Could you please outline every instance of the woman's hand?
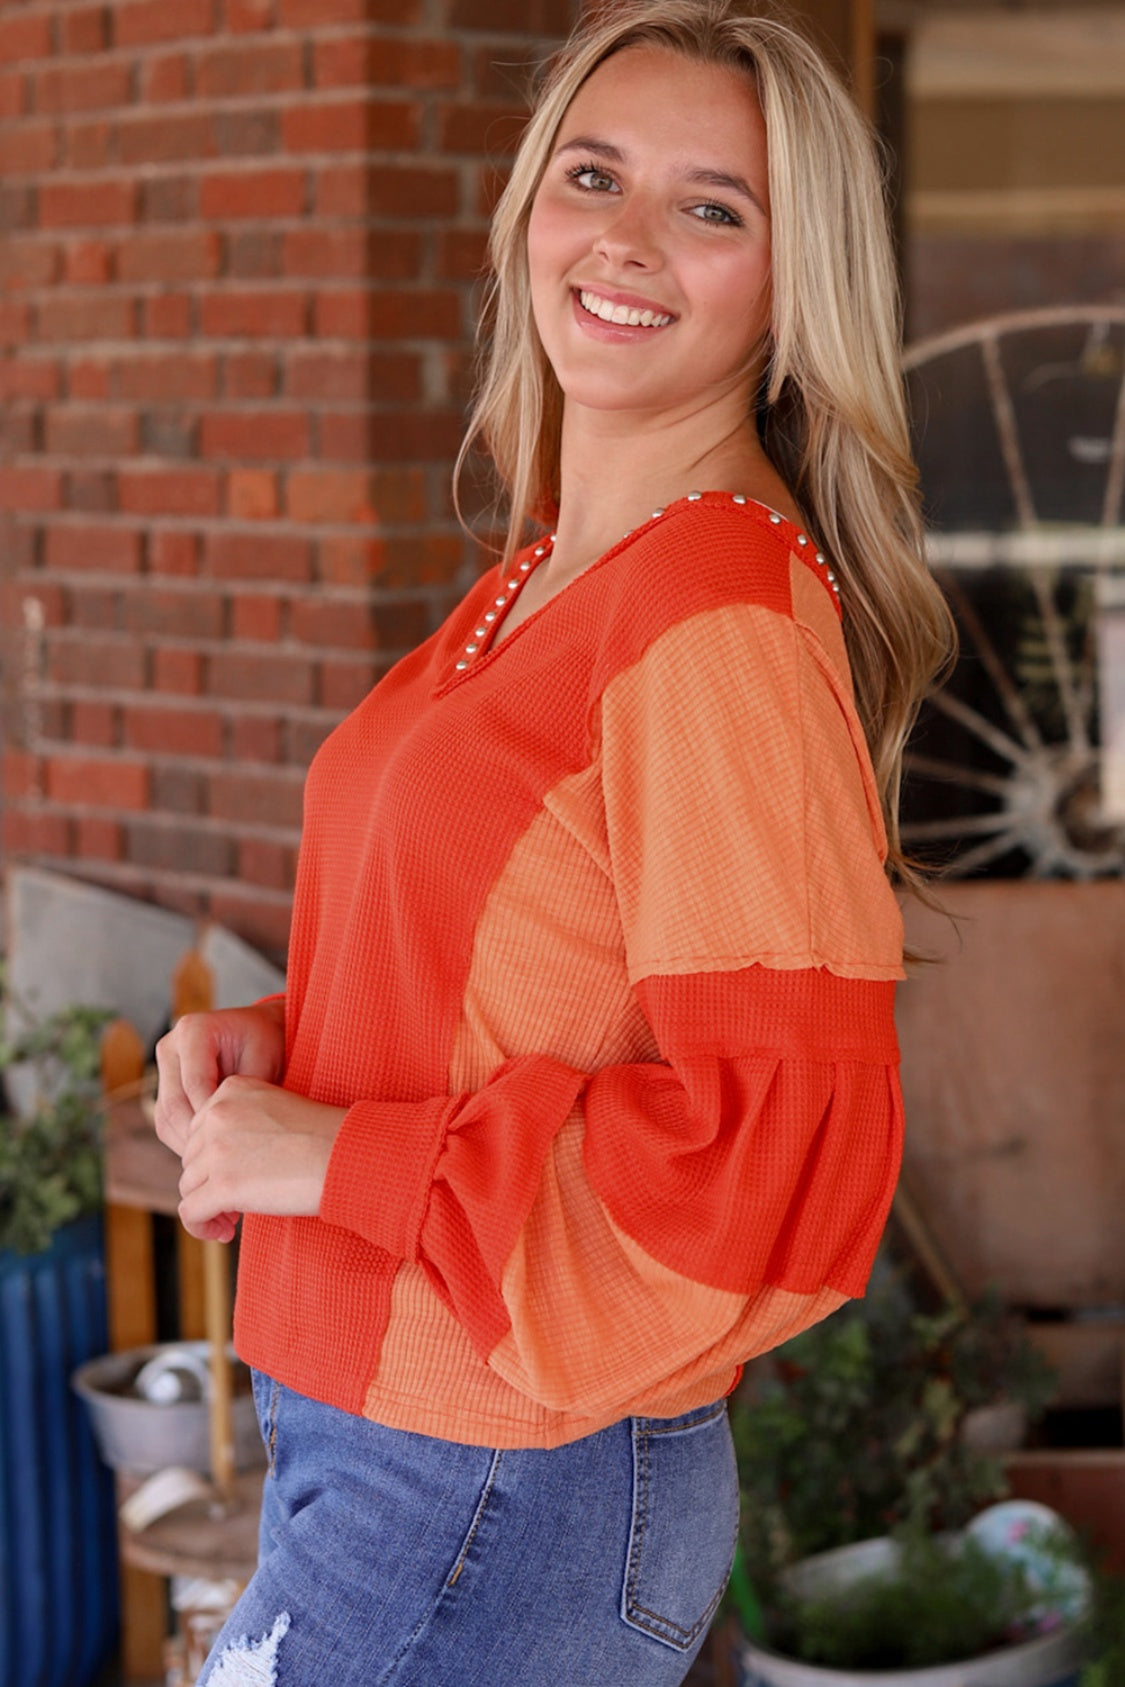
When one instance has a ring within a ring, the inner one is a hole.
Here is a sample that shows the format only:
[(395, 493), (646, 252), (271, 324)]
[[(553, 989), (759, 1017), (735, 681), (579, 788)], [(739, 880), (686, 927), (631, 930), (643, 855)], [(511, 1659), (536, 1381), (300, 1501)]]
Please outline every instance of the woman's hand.
[(180, 1219), (189, 1233), (201, 1239), (228, 1241), (233, 1238), (237, 1214), (244, 1211), (273, 1215), (316, 1216), (331, 1152), (347, 1109), (318, 1103), (256, 1078), (238, 1075), (226, 1078), (196, 1112), (182, 1155)]
[(226, 1078), (238, 1075), (276, 1084), (284, 1074), (285, 1045), (284, 1002), (278, 999), (249, 1007), (184, 1015), (156, 1047), (159, 1084), (154, 1120), (157, 1136), (178, 1155), (183, 1154), (195, 1116)]

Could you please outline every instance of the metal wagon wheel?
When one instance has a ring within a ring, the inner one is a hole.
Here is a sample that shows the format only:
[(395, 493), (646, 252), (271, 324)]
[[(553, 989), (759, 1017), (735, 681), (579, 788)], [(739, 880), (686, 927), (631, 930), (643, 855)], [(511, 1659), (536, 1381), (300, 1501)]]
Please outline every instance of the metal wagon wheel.
[(1010, 314), (965, 326), (912, 346), (904, 358), (925, 500), (930, 560), (959, 622), (963, 648), (951, 680), (928, 701), (907, 752), (903, 837), (908, 850), (954, 876), (1061, 876), (1084, 879), (1125, 872), (1125, 829), (1101, 815), (1095, 605), (1098, 578), (1125, 565), (1125, 307), (1090, 305)]

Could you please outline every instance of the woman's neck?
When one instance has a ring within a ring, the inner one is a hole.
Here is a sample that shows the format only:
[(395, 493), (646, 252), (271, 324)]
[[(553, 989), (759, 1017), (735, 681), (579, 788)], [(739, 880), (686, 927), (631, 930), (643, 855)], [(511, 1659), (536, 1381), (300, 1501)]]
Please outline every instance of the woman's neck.
[(645, 431), (613, 425), (617, 418), (573, 421), (564, 415), (560, 468), (560, 500), (555, 542), (549, 570), (557, 587), (574, 577), (656, 510), (695, 490), (731, 490), (763, 501), (799, 522), (795, 502), (762, 449), (751, 424), (743, 420), (702, 433), (698, 426), (665, 426)]

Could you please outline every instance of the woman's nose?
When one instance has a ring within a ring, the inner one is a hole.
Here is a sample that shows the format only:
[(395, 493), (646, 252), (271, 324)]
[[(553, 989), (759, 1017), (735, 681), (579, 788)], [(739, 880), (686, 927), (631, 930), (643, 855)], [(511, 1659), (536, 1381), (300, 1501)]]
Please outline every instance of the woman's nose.
[(603, 224), (595, 241), (595, 249), (610, 262), (621, 264), (636, 264), (648, 269), (656, 268), (663, 261), (657, 220), (652, 211), (638, 196), (619, 206)]

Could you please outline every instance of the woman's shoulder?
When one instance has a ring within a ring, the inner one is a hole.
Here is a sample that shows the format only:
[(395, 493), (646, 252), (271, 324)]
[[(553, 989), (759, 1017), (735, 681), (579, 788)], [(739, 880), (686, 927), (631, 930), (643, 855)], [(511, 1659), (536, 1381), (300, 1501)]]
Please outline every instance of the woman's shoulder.
[(602, 665), (607, 670), (630, 664), (654, 643), (703, 615), (745, 605), (805, 628), (838, 655), (842, 655), (838, 604), (830, 565), (808, 534), (775, 510), (740, 494), (705, 492), (681, 499), (658, 512), (610, 553), (604, 573), (602, 615)]

